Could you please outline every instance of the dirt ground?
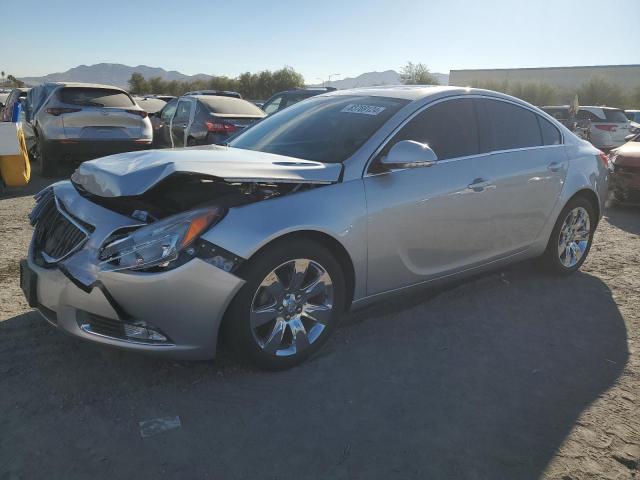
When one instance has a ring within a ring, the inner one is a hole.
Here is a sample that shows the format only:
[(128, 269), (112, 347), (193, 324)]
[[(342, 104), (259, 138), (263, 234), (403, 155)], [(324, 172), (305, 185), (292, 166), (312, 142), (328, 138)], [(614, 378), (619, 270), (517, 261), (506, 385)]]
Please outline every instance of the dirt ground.
[[(262, 373), (237, 364), (223, 349), (216, 361), (191, 363), (160, 360), (101, 347), (65, 335), (48, 326), (24, 301), (18, 287), (18, 260), (25, 255), (31, 232), (25, 217), (34, 202), (29, 194), (44, 184), (36, 178), (29, 190), (0, 198), (0, 479), (74, 478), (344, 479), (348, 478), (583, 479), (640, 479), (640, 207), (610, 207), (599, 228), (591, 255), (581, 272), (569, 278), (552, 279), (526, 263), (467, 282), (378, 305), (344, 319), (343, 326), (319, 354), (303, 366), (281, 373)], [(181, 427), (143, 438), (138, 422), (178, 415)]]

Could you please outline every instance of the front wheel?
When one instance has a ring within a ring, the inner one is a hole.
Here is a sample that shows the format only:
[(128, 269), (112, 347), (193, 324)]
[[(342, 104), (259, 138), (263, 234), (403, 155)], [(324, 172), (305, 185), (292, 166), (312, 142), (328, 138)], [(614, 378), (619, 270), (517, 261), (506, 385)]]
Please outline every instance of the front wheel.
[(596, 223), (596, 217), (593, 205), (585, 197), (575, 197), (565, 206), (558, 218), (553, 230), (546, 250), (543, 257), (545, 263), (551, 272), (562, 275), (568, 275), (579, 269), (586, 259), (591, 247)]
[(301, 363), (324, 344), (335, 328), (345, 303), (345, 284), (342, 270), (335, 258), (325, 247), (312, 241), (299, 240), (282, 242), (268, 249), (250, 262), (244, 275), (246, 282), (232, 303), (225, 319), (226, 334), (235, 352), (260, 368), (275, 370), (289, 368)]

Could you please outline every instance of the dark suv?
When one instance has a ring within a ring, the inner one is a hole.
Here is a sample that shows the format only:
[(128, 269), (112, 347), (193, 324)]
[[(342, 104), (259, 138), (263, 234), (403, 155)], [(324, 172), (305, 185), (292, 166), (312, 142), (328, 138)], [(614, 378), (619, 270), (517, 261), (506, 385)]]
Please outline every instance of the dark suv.
[(271, 115), (305, 99), (324, 93), (337, 90), (333, 87), (319, 87), (315, 88), (295, 89), (276, 93), (261, 106), (267, 115)]

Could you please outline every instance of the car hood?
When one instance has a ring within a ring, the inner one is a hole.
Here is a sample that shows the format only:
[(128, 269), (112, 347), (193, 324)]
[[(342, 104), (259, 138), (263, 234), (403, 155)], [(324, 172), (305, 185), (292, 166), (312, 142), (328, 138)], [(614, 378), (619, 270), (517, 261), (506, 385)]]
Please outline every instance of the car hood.
[(133, 152), (114, 155), (82, 163), (72, 176), (72, 181), (91, 194), (104, 197), (133, 196), (140, 195), (171, 175), (183, 174), (222, 179), (228, 182), (301, 183), (327, 184), (337, 182), (341, 176), (342, 164), (328, 164), (267, 153), (213, 145), (213, 146)]
[(636, 164), (640, 162), (640, 142), (628, 142), (623, 145), (612, 151), (612, 152), (616, 157), (615, 164), (624, 164), (625, 162), (629, 163), (630, 162)]

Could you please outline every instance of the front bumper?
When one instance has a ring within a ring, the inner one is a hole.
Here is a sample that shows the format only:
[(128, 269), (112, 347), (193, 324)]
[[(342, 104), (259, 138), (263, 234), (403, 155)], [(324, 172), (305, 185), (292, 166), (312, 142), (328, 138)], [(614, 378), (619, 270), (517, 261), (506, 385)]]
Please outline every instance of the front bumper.
[[(43, 268), (35, 264), (29, 254), (28, 267), (37, 274), (36, 291), (36, 307), (48, 322), (67, 333), (91, 341), (127, 350), (192, 360), (212, 358), (215, 354), (219, 327), (228, 304), (245, 281), (197, 258), (173, 270), (159, 273), (133, 273), (111, 272), (100, 273), (98, 281), (86, 288), (69, 274), (58, 268)], [(87, 318), (95, 317), (103, 323), (131, 325), (149, 325), (167, 337), (167, 342), (153, 342), (121, 337), (104, 330), (94, 331), (87, 327)]]

